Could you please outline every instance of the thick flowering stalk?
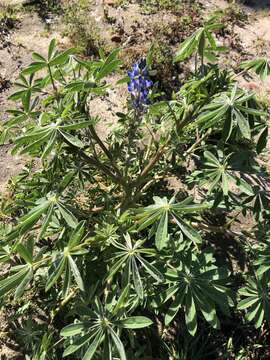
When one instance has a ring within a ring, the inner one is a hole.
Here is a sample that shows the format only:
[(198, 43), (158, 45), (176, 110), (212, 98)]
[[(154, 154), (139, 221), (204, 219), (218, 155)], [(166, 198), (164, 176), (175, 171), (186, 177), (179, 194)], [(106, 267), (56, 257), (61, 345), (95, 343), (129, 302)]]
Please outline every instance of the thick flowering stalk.
[(126, 194), (122, 204), (122, 208), (125, 209), (129, 206), (135, 190), (132, 186), (132, 181), (135, 180), (131, 178), (129, 174), (129, 165), (138, 158), (138, 149), (137, 142), (140, 137), (138, 130), (140, 126), (143, 114), (144, 106), (150, 103), (148, 98), (150, 89), (153, 84), (149, 77), (145, 59), (141, 59), (132, 66), (131, 70), (128, 71), (129, 80), (128, 85), (128, 92), (131, 94), (131, 98), (134, 111), (131, 111), (128, 117), (127, 138), (127, 154), (124, 173), (126, 181), (129, 185), (125, 190)]
[(150, 104), (148, 97), (149, 93), (149, 89), (152, 87), (153, 83), (149, 78), (149, 74), (147, 68), (145, 59), (141, 59), (141, 60), (134, 64), (132, 68), (128, 73), (130, 80), (128, 84), (128, 90), (132, 97), (133, 105), (135, 109), (142, 109), (144, 105)]

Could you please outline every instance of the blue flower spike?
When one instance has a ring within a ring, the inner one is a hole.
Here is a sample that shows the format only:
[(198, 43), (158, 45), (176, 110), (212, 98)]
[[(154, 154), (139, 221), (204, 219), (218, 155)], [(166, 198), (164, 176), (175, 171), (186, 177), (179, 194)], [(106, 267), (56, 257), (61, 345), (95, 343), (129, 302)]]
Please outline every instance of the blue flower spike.
[(134, 108), (138, 110), (142, 110), (143, 106), (149, 104), (149, 98), (148, 100), (149, 92), (150, 88), (153, 86), (153, 82), (149, 78), (149, 74), (147, 68), (145, 59), (141, 59), (132, 66), (132, 69), (127, 72), (130, 79), (128, 83), (128, 91), (131, 95)]

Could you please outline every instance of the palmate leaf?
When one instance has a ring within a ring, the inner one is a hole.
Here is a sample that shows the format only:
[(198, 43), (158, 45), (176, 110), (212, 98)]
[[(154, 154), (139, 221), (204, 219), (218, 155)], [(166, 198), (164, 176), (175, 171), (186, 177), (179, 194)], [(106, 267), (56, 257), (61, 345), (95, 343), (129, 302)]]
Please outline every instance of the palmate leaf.
[(26, 97), (30, 98), (32, 94), (37, 93), (41, 91), (40, 83), (39, 81), (35, 81), (33, 76), (31, 74), (28, 79), (22, 74), (19, 75), (19, 80), (14, 84), (18, 89), (18, 90), (9, 96), (9, 100), (11, 100), (16, 101), (21, 100)]
[(65, 140), (72, 145), (80, 148), (84, 147), (82, 141), (77, 137), (69, 133), (69, 131), (72, 131), (86, 128), (93, 124), (93, 119), (86, 121), (84, 120), (65, 125), (61, 123), (65, 120), (63, 119), (56, 123), (52, 123), (48, 125), (38, 127), (37, 125), (33, 130), (29, 130), (22, 136), (18, 137), (15, 141), (15, 146), (12, 153), (16, 153), (20, 149), (20, 154), (30, 153), (28, 154), (34, 153), (38, 151), (42, 151), (41, 158), (43, 160), (49, 156), (56, 145)]
[(102, 66), (98, 69), (94, 75), (97, 81), (98, 81), (105, 77), (109, 74), (111, 73), (118, 68), (118, 66), (122, 63), (121, 60), (118, 59), (118, 56), (120, 49), (114, 49), (109, 55), (103, 63), (102, 61)]
[(243, 69), (249, 70), (253, 70), (259, 75), (262, 80), (265, 80), (270, 74), (270, 63), (268, 59), (264, 58), (259, 58), (253, 60), (242, 62), (240, 66)]
[(23, 293), (32, 280), (34, 273), (33, 268), (34, 262), (39, 260), (39, 253), (34, 257), (33, 253), (34, 251), (34, 242), (31, 237), (26, 244), (20, 243), (15, 244), (15, 250), (16, 250), (21, 259), (26, 264), (19, 265), (11, 268), (11, 271), (15, 272), (15, 274), (11, 275), (4, 279), (0, 281), (0, 298), (13, 290), (15, 290), (14, 296), (17, 300)]
[(262, 245), (262, 248), (257, 252), (255, 262), (254, 260), (254, 264), (256, 267), (256, 273), (258, 276), (262, 276), (263, 274), (267, 272), (267, 276), (269, 274), (270, 270), (270, 243), (268, 238)]
[[(46, 198), (39, 199), (36, 206), (25, 215), (20, 218), (17, 225), (6, 235), (6, 240), (9, 241), (13, 240), (31, 230), (36, 223), (45, 215), (45, 217), (37, 237), (38, 240), (43, 237), (49, 225), (53, 215), (64, 219), (68, 226), (69, 226), (75, 229), (78, 223), (76, 218), (61, 200), (56, 195), (48, 194)], [(58, 208), (59, 214), (57, 211)]]
[(183, 61), (184, 60), (193, 54), (198, 46), (200, 39), (203, 33), (203, 29), (198, 29), (196, 32), (186, 39), (184, 41), (181, 45), (180, 49), (177, 53), (174, 59), (175, 62)]
[(70, 346), (64, 351), (64, 357), (73, 353), (86, 344), (89, 343), (88, 347), (84, 355), (83, 359), (88, 360), (94, 357), (99, 347), (103, 344), (103, 356), (105, 353), (105, 358), (108, 359), (109, 354), (113, 354), (113, 346), (121, 360), (126, 360), (126, 355), (124, 347), (119, 334), (121, 334), (123, 329), (139, 329), (151, 326), (152, 322), (150, 319), (144, 316), (134, 316), (128, 317), (124, 315), (122, 305), (119, 307), (119, 300), (125, 307), (124, 300), (128, 293), (125, 288), (122, 293), (126, 295), (120, 299), (110, 307), (110, 311), (105, 307), (102, 304), (98, 298), (92, 303), (93, 307), (88, 315), (88, 319), (86, 320), (84, 315), (84, 321), (68, 325), (62, 329), (61, 336), (68, 338), (74, 336), (74, 340)]
[(155, 232), (155, 243), (158, 250), (160, 250), (166, 246), (168, 239), (168, 230), (169, 218), (174, 220), (183, 234), (193, 242), (197, 243), (201, 243), (201, 235), (185, 220), (185, 216), (192, 214), (196, 214), (210, 207), (210, 204), (192, 204), (192, 196), (179, 203), (174, 203), (174, 197), (169, 201), (165, 198), (154, 197), (155, 204), (142, 209), (137, 212), (139, 212), (135, 219), (138, 221), (138, 225), (137, 231), (141, 231), (151, 225), (157, 225), (157, 229)]
[(255, 323), (255, 327), (259, 328), (265, 318), (270, 325), (270, 305), (269, 284), (267, 276), (263, 275), (260, 279), (258, 278), (251, 278), (247, 280), (247, 285), (239, 290), (239, 295), (244, 298), (238, 304), (238, 310), (246, 310), (246, 317), (248, 321), (252, 321)]
[(58, 52), (56, 49), (56, 41), (54, 38), (50, 43), (47, 58), (40, 54), (35, 52), (31, 55), (34, 61), (29, 66), (25, 68), (22, 72), (23, 75), (31, 75), (38, 72), (43, 69), (46, 68), (52, 68), (58, 65), (62, 65), (68, 61), (69, 57), (74, 51), (74, 49), (68, 49), (62, 52)]
[(227, 141), (230, 137), (234, 128), (237, 128), (244, 138), (251, 139), (251, 133), (252, 131), (250, 119), (256, 120), (266, 116), (265, 112), (259, 109), (249, 107), (248, 102), (254, 97), (253, 94), (248, 94), (242, 90), (239, 89), (236, 84), (228, 91), (215, 95), (211, 102), (204, 106), (201, 110), (201, 112), (197, 118), (196, 123), (202, 131), (203, 130), (214, 127), (222, 126), (224, 140)]
[(55, 261), (52, 264), (49, 270), (49, 276), (46, 283), (46, 291), (50, 290), (52, 286), (54, 286), (62, 275), (64, 275), (63, 288), (63, 292), (62, 294), (64, 298), (68, 292), (70, 285), (72, 275), (78, 287), (81, 291), (85, 291), (83, 280), (79, 269), (73, 257), (73, 256), (80, 255), (84, 254), (83, 247), (79, 243), (82, 238), (84, 234), (84, 230), (85, 222), (81, 221), (76, 227), (73, 231), (66, 247), (62, 251), (57, 253)]
[(153, 255), (156, 253), (153, 249), (145, 248), (143, 246), (143, 241), (138, 241), (133, 243), (131, 239), (129, 233), (124, 236), (126, 244), (125, 245), (120, 243), (116, 241), (113, 241), (113, 245), (117, 248), (121, 250), (112, 257), (113, 263), (106, 279), (107, 281), (113, 278), (115, 274), (122, 271), (123, 283), (127, 282), (126, 286), (132, 281), (135, 290), (139, 298), (143, 300), (144, 294), (144, 278), (141, 273), (143, 269), (150, 277), (154, 279), (158, 282), (162, 282), (164, 278), (161, 272), (153, 265), (143, 257), (144, 254)]
[(204, 151), (204, 156), (203, 169), (199, 174), (203, 175), (200, 181), (201, 186), (208, 184), (208, 192), (209, 194), (216, 190), (220, 191), (221, 189), (224, 196), (228, 196), (230, 190), (231, 192), (232, 185), (236, 185), (243, 193), (250, 196), (254, 195), (254, 193), (251, 185), (239, 175), (235, 175), (235, 171), (230, 165), (230, 160), (233, 154), (225, 155), (222, 150), (218, 150), (215, 154), (209, 150)]
[(215, 53), (220, 51), (224, 51), (228, 50), (224, 47), (218, 47), (216, 41), (211, 32), (218, 29), (223, 28), (223, 25), (219, 23), (207, 23), (200, 28), (195, 31), (191, 36), (184, 40), (180, 46), (180, 50), (177, 53), (174, 59), (174, 62), (182, 61), (189, 57), (194, 53), (197, 52), (201, 57), (205, 56), (211, 61), (216, 59)]
[(228, 275), (226, 271), (223, 273), (215, 266), (211, 263), (207, 263), (201, 258), (194, 258), (190, 262), (185, 260), (180, 268), (175, 270), (171, 270), (168, 274), (168, 279), (169, 287), (164, 294), (164, 303), (173, 298), (174, 299), (169, 308), (165, 317), (165, 324), (168, 325), (173, 319), (181, 308), (184, 309), (186, 325), (190, 334), (194, 336), (197, 330), (197, 317), (199, 312), (201, 312), (206, 321), (215, 328), (219, 328), (219, 321), (216, 312), (216, 305), (224, 312), (228, 314), (229, 306), (233, 305), (229, 289), (221, 285), (221, 283), (226, 284)]
[(14, 240), (16, 238), (22, 235), (32, 228), (38, 221), (41, 217), (48, 209), (50, 205), (50, 201), (45, 199), (41, 199), (41, 203), (35, 207), (27, 214), (20, 218), (18, 224), (11, 232), (7, 234), (6, 239), (8, 241)]

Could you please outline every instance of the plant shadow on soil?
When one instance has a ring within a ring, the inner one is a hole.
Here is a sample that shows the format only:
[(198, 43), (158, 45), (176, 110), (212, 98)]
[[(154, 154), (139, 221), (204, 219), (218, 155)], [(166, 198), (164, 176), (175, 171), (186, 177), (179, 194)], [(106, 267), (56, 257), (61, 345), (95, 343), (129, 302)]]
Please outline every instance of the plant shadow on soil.
[(268, 8), (270, 8), (270, 0), (242, 0), (242, 3), (247, 6), (250, 7), (257, 9)]

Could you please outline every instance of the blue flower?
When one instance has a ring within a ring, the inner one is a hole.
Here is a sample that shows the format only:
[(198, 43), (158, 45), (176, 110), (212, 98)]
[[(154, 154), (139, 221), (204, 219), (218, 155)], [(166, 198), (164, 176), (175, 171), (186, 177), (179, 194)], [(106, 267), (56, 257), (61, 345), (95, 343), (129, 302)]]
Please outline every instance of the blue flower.
[(149, 74), (147, 68), (145, 59), (142, 59), (136, 63), (132, 67), (132, 69), (127, 72), (130, 79), (128, 83), (128, 92), (131, 94), (133, 105), (136, 109), (142, 109), (144, 105), (150, 104), (148, 97), (150, 88), (153, 86), (153, 82), (149, 78)]

